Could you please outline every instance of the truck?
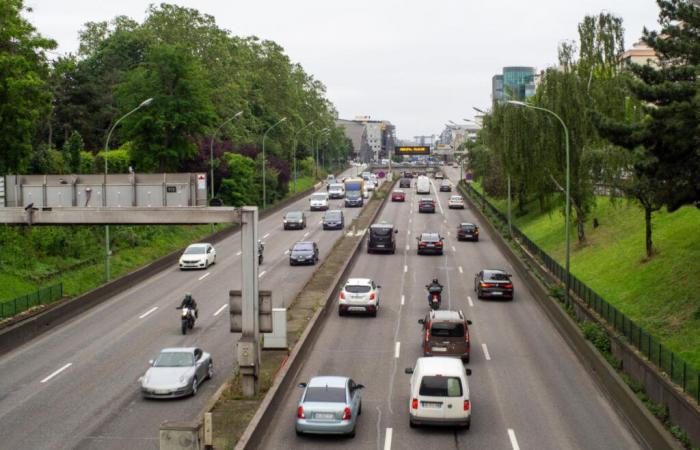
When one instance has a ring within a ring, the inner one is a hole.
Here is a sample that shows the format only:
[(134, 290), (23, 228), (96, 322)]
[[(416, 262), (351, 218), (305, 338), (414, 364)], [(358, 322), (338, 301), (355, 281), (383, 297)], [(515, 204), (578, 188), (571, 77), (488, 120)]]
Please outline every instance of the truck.
[(344, 181), (345, 191), (345, 207), (362, 207), (364, 202), (363, 196), (364, 186), (364, 178), (349, 178)]

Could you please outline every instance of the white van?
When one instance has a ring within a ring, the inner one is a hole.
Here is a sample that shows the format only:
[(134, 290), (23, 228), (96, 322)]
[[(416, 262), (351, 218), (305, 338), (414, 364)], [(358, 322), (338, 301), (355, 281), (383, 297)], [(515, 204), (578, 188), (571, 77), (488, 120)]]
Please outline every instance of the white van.
[(430, 192), (430, 181), (428, 177), (426, 176), (419, 176), (416, 183), (416, 190), (417, 194), (429, 194)]
[(422, 357), (417, 359), (415, 367), (405, 369), (406, 374), (412, 374), (410, 382), (409, 415), (409, 424), (411, 428), (420, 425), (435, 425), (462, 426), (469, 430), (471, 418), (471, 409), (469, 389), (467, 378), (471, 373), (470, 369), (465, 369), (462, 362), (459, 358), (438, 356), (434, 357)]
[(329, 198), (328, 193), (318, 192), (311, 195), (310, 200), (310, 207), (311, 211), (324, 210), (322, 211), (328, 210), (329, 206), (328, 199)]

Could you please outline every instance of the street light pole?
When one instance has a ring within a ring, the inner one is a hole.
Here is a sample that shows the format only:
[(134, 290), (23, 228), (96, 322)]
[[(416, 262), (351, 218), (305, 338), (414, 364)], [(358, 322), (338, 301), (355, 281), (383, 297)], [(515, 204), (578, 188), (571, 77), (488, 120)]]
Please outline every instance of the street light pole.
[[(107, 206), (107, 184), (108, 162), (107, 154), (109, 149), (109, 143), (112, 133), (118, 124), (124, 119), (143, 107), (150, 105), (154, 98), (148, 98), (136, 107), (118, 119), (109, 130), (106, 140), (104, 150), (104, 179), (103, 206)], [(110, 281), (110, 258), (111, 254), (110, 243), (110, 234), (109, 225), (105, 225), (105, 267), (106, 281)]]
[(294, 185), (294, 193), (298, 192), (297, 191), (297, 165), (296, 156), (297, 138), (298, 134), (304, 129), (314, 124), (313, 120), (295, 132), (293, 139), (293, 164), (294, 182), (293, 187)]
[(565, 288), (565, 303), (569, 305), (570, 271), (570, 237), (569, 233), (570, 213), (570, 154), (569, 131), (561, 117), (554, 112), (548, 109), (531, 105), (520, 101), (515, 101), (511, 100), (506, 103), (509, 104), (520, 106), (542, 111), (551, 114), (557, 119), (564, 129), (565, 139), (566, 167), (565, 186), (565, 244), (566, 248), (565, 253), (565, 269), (566, 273)]
[(218, 133), (225, 125), (238, 117), (243, 114), (243, 109), (234, 115), (223, 122), (216, 130), (212, 136), (210, 142), (210, 181), (211, 185), (210, 194), (210, 198), (214, 198), (214, 173), (213, 150), (213, 142), (215, 137)]
[(265, 180), (266, 168), (265, 145), (265, 139), (268, 133), (278, 125), (286, 120), (286, 117), (284, 117), (278, 121), (267, 129), (263, 135), (262, 152), (263, 161), (262, 172), (263, 178), (262, 176), (263, 192), (263, 211), (266, 207), (266, 184)]
[[(316, 161), (315, 168), (315, 178), (318, 179), (319, 154), (318, 145), (321, 135), (326, 132), (329, 131), (329, 127), (327, 127), (320, 130), (318, 135), (316, 138), (316, 149), (315, 153), (316, 153), (315, 157)], [(312, 144), (313, 146), (313, 142), (312, 140)]]

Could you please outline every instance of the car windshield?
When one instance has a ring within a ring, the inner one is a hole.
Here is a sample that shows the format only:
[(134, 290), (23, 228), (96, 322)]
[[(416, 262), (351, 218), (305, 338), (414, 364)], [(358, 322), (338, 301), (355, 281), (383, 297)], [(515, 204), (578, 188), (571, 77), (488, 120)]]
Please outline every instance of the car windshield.
[(189, 255), (190, 254), (205, 254), (206, 250), (207, 249), (203, 246), (191, 246), (186, 249), (184, 253)]
[(343, 189), (343, 185), (341, 184), (332, 184), (329, 189), (332, 190), (341, 190)]
[(419, 395), (423, 396), (444, 397), (462, 397), (462, 388), (460, 379), (456, 377), (430, 376), (424, 376), (421, 381)]
[(287, 219), (296, 220), (301, 219), (302, 217), (302, 213), (298, 212), (288, 212), (286, 216)]
[(432, 324), (431, 329), (431, 335), (439, 337), (465, 337), (465, 329), (463, 323), (443, 322), (437, 322)]
[(341, 216), (340, 212), (336, 211), (329, 211), (331, 212), (327, 212), (324, 217), (325, 220), (339, 220)]
[(344, 388), (336, 387), (307, 387), (304, 402), (322, 402), (341, 403), (345, 403), (346, 399)]
[(319, 201), (320, 200), (325, 200), (327, 199), (326, 194), (314, 194), (311, 196), (311, 200)]
[(371, 228), (371, 234), (375, 236), (382, 236), (382, 237), (391, 235), (392, 231), (392, 229), (387, 227), (378, 227), (374, 228)]
[(462, 224), (461, 226), (463, 230), (470, 231), (474, 230), (475, 228), (476, 227), (472, 224)]
[(401, 195), (404, 194), (404, 191), (399, 190), (395, 190), (394, 189), (393, 194), (397, 194)]
[(194, 363), (192, 354), (187, 352), (161, 352), (154, 364), (154, 367), (185, 367), (192, 366)]
[(460, 196), (452, 196), (451, 199), (453, 201), (461, 201), (462, 199), (462, 197)]
[(353, 293), (366, 293), (370, 292), (371, 288), (370, 286), (366, 285), (346, 285), (344, 289), (345, 289), (346, 292)]
[(433, 202), (433, 200), (431, 199), (421, 199), (420, 202), (423, 203), (428, 203), (432, 204)]
[(435, 242), (439, 241), (439, 235), (437, 234), (432, 234), (424, 233), (421, 238), (421, 241), (426, 242)]
[(313, 248), (312, 244), (308, 244), (304, 243), (306, 244), (296, 244), (294, 247), (293, 251), (311, 251)]
[(360, 192), (358, 191), (348, 191), (346, 194), (347, 197), (350, 198), (355, 198), (360, 196)]
[(484, 272), (484, 278), (485, 280), (498, 281), (508, 281), (510, 280), (507, 274), (500, 272)]

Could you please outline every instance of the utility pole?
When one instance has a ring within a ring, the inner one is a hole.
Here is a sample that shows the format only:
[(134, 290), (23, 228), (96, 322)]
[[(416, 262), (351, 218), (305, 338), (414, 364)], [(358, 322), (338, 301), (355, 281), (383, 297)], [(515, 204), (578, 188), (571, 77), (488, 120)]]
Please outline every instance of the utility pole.
[(242, 333), (237, 345), (237, 353), (239, 368), (242, 377), (241, 382), (244, 397), (251, 397), (259, 392), (260, 355), (260, 338), (258, 314), (259, 300), (257, 243), (258, 231), (258, 207), (243, 206), (241, 211), (242, 277), (242, 305), (241, 309)]

